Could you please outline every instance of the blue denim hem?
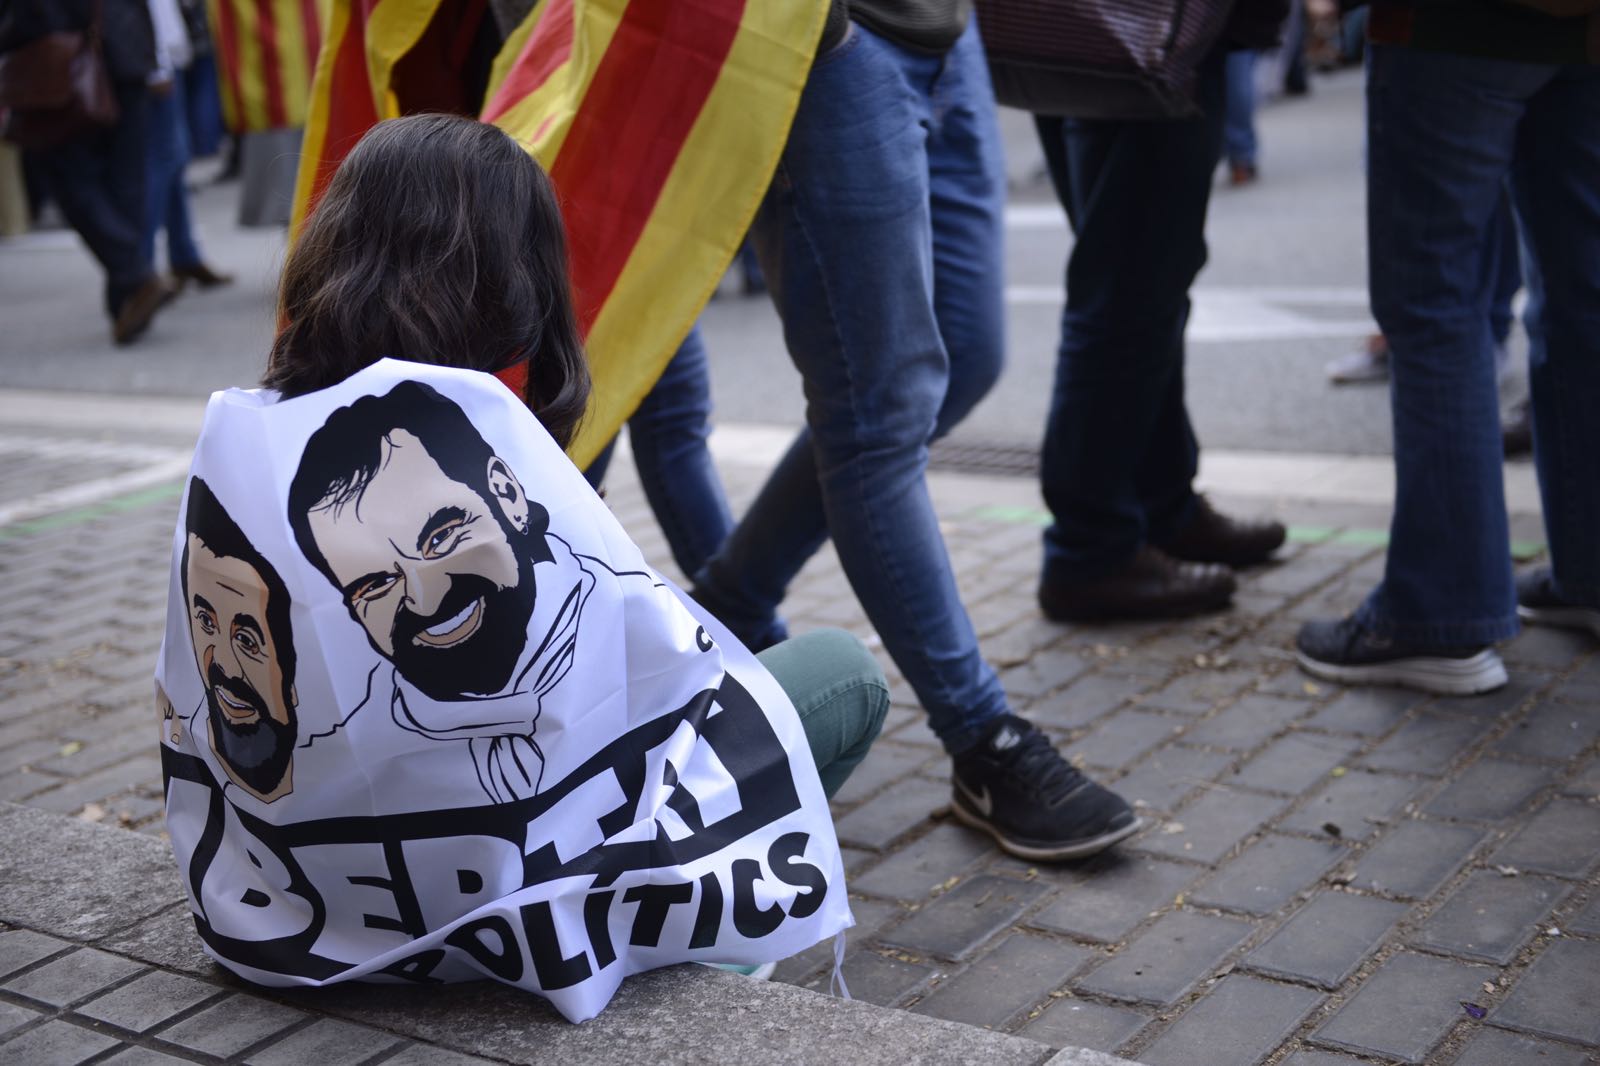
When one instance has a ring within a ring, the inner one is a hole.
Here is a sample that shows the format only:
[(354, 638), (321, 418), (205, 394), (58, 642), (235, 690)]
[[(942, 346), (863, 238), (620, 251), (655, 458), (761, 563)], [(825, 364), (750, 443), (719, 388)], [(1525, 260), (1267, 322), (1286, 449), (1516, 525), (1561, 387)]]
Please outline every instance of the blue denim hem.
[(1385, 617), (1378, 603), (1381, 593), (1381, 586), (1371, 593), (1354, 615), (1355, 620), (1364, 628), (1376, 635), (1418, 649), (1450, 650), (1490, 645), (1514, 638), (1520, 631), (1520, 621), (1515, 613), (1497, 618), (1447, 622), (1427, 621), (1406, 621)]

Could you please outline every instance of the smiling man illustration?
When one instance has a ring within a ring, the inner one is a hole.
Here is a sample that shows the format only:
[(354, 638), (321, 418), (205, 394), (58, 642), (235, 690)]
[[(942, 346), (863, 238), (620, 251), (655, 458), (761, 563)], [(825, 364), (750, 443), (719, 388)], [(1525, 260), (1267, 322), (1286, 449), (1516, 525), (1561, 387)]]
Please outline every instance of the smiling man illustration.
[(276, 570), (251, 544), (202, 479), (190, 481), (186, 512), (186, 534), (180, 570), (195, 660), (204, 685), (211, 749), (232, 781), (261, 800), (271, 802), (292, 790), (291, 762), (297, 735), (294, 648), (290, 630), (288, 593)]
[(502, 802), (535, 793), (543, 760), (533, 736), (541, 698), (563, 678), (572, 665), (581, 606), (596, 579), (563, 542), (547, 536), (548, 517), (457, 406), (423, 383), (404, 381), (383, 396), (368, 396), (334, 412), (308, 441), (289, 493), (289, 519), (302, 552), (334, 585), (373, 646), (396, 670), (393, 715), (399, 725), (439, 740), (468, 739), (486, 792)]

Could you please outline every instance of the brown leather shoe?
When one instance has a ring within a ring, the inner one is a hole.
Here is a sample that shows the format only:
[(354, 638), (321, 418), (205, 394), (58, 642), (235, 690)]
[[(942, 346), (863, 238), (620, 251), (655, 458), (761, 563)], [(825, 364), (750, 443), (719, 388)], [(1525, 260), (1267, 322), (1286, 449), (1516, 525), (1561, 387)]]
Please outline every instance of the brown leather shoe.
[(150, 278), (124, 300), (113, 322), (112, 335), (115, 344), (125, 345), (133, 341), (145, 331), (156, 313), (176, 296), (176, 289), (162, 277), (153, 274)]
[(1216, 563), (1234, 567), (1247, 567), (1267, 561), (1286, 540), (1287, 530), (1282, 523), (1272, 520), (1230, 518), (1217, 512), (1202, 495), (1196, 498), (1194, 513), (1180, 532), (1158, 546), (1175, 559), (1200, 563)]
[(1147, 545), (1142, 547), (1128, 565), (1113, 575), (1085, 581), (1042, 580), (1038, 593), (1039, 603), (1046, 616), (1057, 621), (1097, 621), (1181, 617), (1222, 609), (1228, 604), (1237, 585), (1231, 571), (1224, 566), (1181, 562), (1160, 550)]
[(189, 266), (173, 268), (172, 275), (180, 287), (191, 280), (202, 288), (210, 288), (228, 285), (234, 282), (234, 276), (217, 272), (202, 262)]

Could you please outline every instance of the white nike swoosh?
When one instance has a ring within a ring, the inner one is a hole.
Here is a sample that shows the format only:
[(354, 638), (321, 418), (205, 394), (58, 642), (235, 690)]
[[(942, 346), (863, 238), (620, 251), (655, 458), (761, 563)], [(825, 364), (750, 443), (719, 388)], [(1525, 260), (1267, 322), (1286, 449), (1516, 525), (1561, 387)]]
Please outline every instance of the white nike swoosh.
[(993, 807), (992, 799), (986, 786), (982, 790), (982, 795), (976, 794), (959, 780), (955, 778), (955, 785), (973, 804), (984, 817), (992, 817)]

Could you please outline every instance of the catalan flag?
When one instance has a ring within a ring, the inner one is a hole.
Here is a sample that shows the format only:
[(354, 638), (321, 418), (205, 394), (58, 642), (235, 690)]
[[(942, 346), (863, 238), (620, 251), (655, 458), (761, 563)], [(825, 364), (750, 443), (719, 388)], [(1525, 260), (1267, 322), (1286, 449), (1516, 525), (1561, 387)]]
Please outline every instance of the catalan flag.
[[(570, 454), (581, 466), (591, 460), (635, 410), (693, 324), (738, 248), (776, 168), (820, 35), (828, 0), (541, 0), (507, 38), (495, 61), (480, 115), (524, 143), (553, 177), (569, 232), (574, 289), (595, 383), (590, 412)], [(428, 108), (445, 67), (461, 55), (447, 38), (460, 35), (475, 0), (333, 0), (327, 43), (317, 67), (297, 193), (296, 220), (304, 218), (340, 161), (368, 127), (382, 119)], [(520, 392), (523, 375), (518, 367), (504, 376)]]
[(215, 39), (221, 97), (227, 127), (239, 134), (305, 125), (309, 90), (321, 40), (321, 22), (328, 0), (209, 0), (208, 14)]

